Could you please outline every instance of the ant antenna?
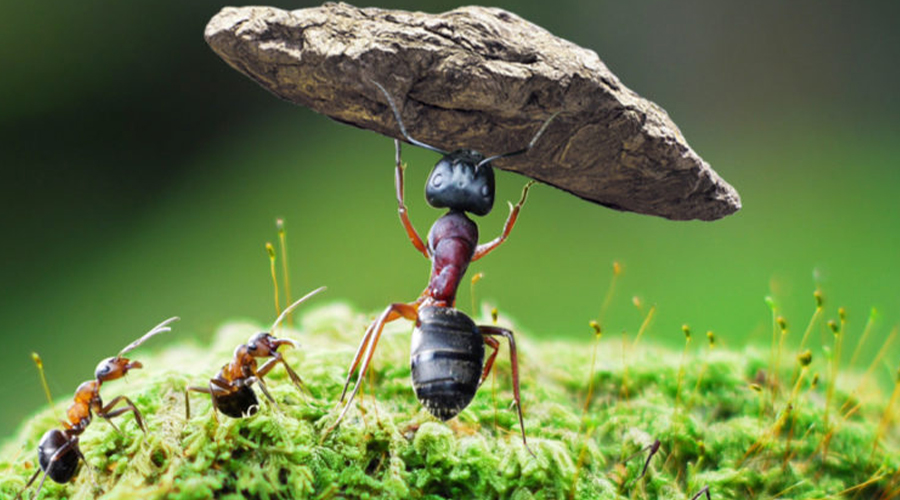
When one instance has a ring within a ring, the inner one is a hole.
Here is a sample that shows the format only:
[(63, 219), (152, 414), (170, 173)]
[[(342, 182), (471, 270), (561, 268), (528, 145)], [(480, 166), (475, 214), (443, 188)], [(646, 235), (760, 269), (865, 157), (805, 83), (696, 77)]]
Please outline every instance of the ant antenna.
[(562, 112), (558, 111), (554, 113), (545, 121), (525, 148), (515, 151), (497, 155), (484, 159), (476, 165), (476, 169), (495, 160), (523, 154), (529, 151), (543, 134), (549, 126), (552, 121)]
[(386, 98), (392, 110), (401, 132), (405, 139), (412, 144), (432, 151), (447, 156), (448, 152), (424, 143), (413, 138), (409, 135), (403, 123), (398, 109), (393, 99), (383, 86), (376, 81), (370, 79), (371, 82), (379, 88)]
[(324, 285), (308, 293), (287, 307), (285, 309), (278, 317), (273, 324), (270, 332), (274, 332), (283, 319), (294, 309), (302, 303), (313, 296), (325, 290), (326, 288)]
[[(55, 414), (57, 413), (52, 398), (49, 386), (46, 378), (42, 360), (40, 356), (36, 352), (32, 352), (31, 356), (39, 371), (40, 376), (43, 388), (49, 404)], [(56, 416), (58, 417), (58, 413)]]
[(117, 358), (121, 358), (126, 354), (140, 345), (150, 338), (158, 334), (171, 331), (169, 324), (180, 319), (178, 316), (172, 317), (164, 321), (153, 328), (141, 337), (124, 348), (118, 353)]

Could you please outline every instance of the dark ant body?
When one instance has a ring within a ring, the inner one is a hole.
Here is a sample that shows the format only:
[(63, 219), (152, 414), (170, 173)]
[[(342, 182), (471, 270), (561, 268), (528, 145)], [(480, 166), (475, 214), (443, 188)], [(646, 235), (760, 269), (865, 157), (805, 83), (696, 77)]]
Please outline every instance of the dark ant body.
[[(123, 395), (117, 396), (108, 403), (104, 405), (99, 392), (102, 383), (124, 377), (130, 369), (142, 368), (140, 361), (131, 361), (123, 356), (152, 337), (160, 333), (171, 331), (169, 324), (179, 318), (173, 317), (161, 323), (120, 351), (117, 356), (105, 359), (99, 363), (95, 371), (95, 378), (81, 384), (76, 390), (73, 402), (66, 412), (66, 420), (62, 420), (63, 430), (53, 429), (46, 432), (41, 439), (38, 446), (39, 469), (32, 476), (17, 498), (31, 485), (41, 471), (45, 473), (34, 496), (38, 496), (47, 477), (58, 483), (66, 483), (74, 477), (80, 460), (86, 461), (78, 445), (80, 436), (91, 422), (93, 413), (104, 419), (118, 431), (111, 419), (129, 411), (133, 413), (136, 422), (142, 431), (146, 432), (141, 413), (130, 399)], [(124, 402), (124, 407), (114, 409), (120, 402)]]
[[(495, 187), (493, 170), (490, 163), (494, 160), (524, 153), (531, 149), (556, 115), (546, 120), (525, 149), (490, 157), (470, 149), (447, 152), (413, 139), (407, 132), (393, 99), (379, 83), (373, 82), (386, 97), (405, 139), (410, 143), (444, 155), (433, 168), (426, 185), (426, 201), (433, 207), (450, 209), (431, 226), (425, 244), (410, 222), (404, 202), (404, 188), (400, 141), (395, 139), (395, 187), (400, 219), (414, 247), (432, 262), (430, 282), (415, 302), (391, 304), (366, 331), (349, 369), (341, 400), (345, 397), (354, 371), (362, 363), (354, 389), (333, 427), (342, 420), (360, 387), (385, 324), (402, 317), (415, 322), (411, 345), (412, 382), (417, 398), (430, 413), (443, 421), (452, 418), (468, 405), (492, 368), (499, 349), (498, 337), (505, 337), (510, 345), (514, 397), (524, 444), (527, 448), (520, 397), (517, 355), (513, 333), (504, 327), (476, 325), (467, 315), (454, 308), (457, 289), (470, 263), (485, 256), (506, 240), (513, 227), (533, 180), (524, 187), (521, 199), (511, 209), (500, 236), (489, 242), (478, 245), (478, 227), (465, 212), (481, 216), (488, 214), (493, 207)], [(494, 349), (485, 363), (485, 344)]]
[[(277, 349), (284, 345), (299, 347), (294, 340), (275, 338), (272, 334), (283, 319), (296, 307), (311, 297), (324, 290), (326, 287), (320, 287), (296, 301), (285, 309), (275, 321), (270, 331), (257, 333), (250, 338), (246, 344), (241, 344), (235, 349), (232, 361), (223, 366), (218, 375), (210, 380), (207, 387), (187, 387), (185, 391), (185, 402), (186, 418), (190, 420), (190, 411), (188, 391), (210, 394), (212, 400), (214, 415), (219, 411), (232, 418), (240, 418), (254, 415), (258, 411), (259, 401), (251, 385), (258, 383), (265, 396), (273, 403), (277, 405), (268, 390), (263, 379), (279, 362), (284, 366), (291, 380), (299, 389), (303, 388), (302, 379), (286, 362)], [(258, 367), (256, 358), (270, 358), (262, 366)]]

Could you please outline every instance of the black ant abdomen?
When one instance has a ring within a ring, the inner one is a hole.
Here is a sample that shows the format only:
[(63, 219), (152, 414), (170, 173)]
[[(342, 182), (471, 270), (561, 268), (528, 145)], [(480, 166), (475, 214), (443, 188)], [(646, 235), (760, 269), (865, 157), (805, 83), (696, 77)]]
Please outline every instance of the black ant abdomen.
[(234, 383), (239, 386), (233, 393), (222, 395), (216, 397), (216, 408), (227, 416), (234, 418), (240, 418), (253, 416), (259, 411), (259, 401), (254, 390), (242, 380), (239, 380)]
[(412, 333), (411, 360), (412, 384), (418, 399), (431, 414), (444, 421), (454, 417), (471, 402), (478, 388), (484, 364), (484, 339), (477, 326), (468, 316), (456, 309), (443, 307), (421, 307), (419, 311), (419, 323)]
[[(75, 476), (79, 463), (80, 457), (77, 445), (73, 445), (71, 439), (58, 429), (51, 429), (44, 434), (38, 445), (38, 459), (40, 467), (52, 480), (58, 483), (65, 483), (69, 481)], [(54, 460), (51, 467), (51, 460)]]

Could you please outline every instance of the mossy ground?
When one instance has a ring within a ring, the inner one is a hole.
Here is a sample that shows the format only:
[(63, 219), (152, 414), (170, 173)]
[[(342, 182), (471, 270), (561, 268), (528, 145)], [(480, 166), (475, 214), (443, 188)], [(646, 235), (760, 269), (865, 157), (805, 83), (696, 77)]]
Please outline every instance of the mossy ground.
[[(686, 354), (648, 345), (625, 349), (620, 337), (600, 341), (589, 411), (582, 413), (588, 392), (593, 344), (529, 342), (524, 334), (518, 335), (526, 427), (534, 458), (522, 446), (512, 400), (507, 347), (502, 347), (495, 376), (486, 382), (468, 409), (446, 424), (435, 420), (416, 401), (409, 381), (409, 323), (395, 322), (383, 337), (362, 394), (340, 427), (323, 439), (324, 431), (335, 421), (344, 373), (369, 318), (342, 306), (328, 306), (305, 313), (297, 331), (281, 330), (280, 335), (299, 340), (304, 346), (285, 355), (303, 378), (312, 394), (300, 395), (279, 367), (266, 378), (279, 406), (278, 410), (264, 400), (256, 417), (214, 420), (208, 396), (192, 394), (192, 419), (185, 422), (183, 389), (187, 385), (202, 385), (259, 326), (247, 323), (226, 324), (209, 348), (177, 342), (177, 329), (170, 337), (176, 345), (158, 354), (132, 353), (146, 368), (103, 387), (105, 399), (127, 393), (144, 413), (150, 431), (144, 436), (129, 415), (117, 420), (121, 433), (97, 419), (82, 436), (81, 445), (94, 476), (83, 465), (72, 484), (45, 483), (41, 497), (78, 499), (327, 498), (573, 498), (690, 499), (707, 485), (712, 498), (900, 498), (898, 438), (894, 416), (878, 447), (873, 447), (888, 397), (858, 389), (860, 380), (849, 376), (839, 379), (825, 427), (826, 381), (822, 377), (814, 388), (808, 374), (790, 402), (795, 363), (784, 363), (779, 372), (780, 387), (769, 391), (770, 355), (768, 351), (733, 352), (696, 341)], [(0, 454), (0, 496), (11, 499), (23, 486), (36, 467), (36, 444), (43, 432), (59, 424), (49, 408), (27, 421)], [(848, 400), (861, 406), (846, 419), (841, 419), (837, 408)], [(658, 439), (661, 446), (640, 478), (649, 447)], [(810, 372), (827, 373), (826, 360), (814, 355)], [(56, 403), (59, 413), (69, 401)]]

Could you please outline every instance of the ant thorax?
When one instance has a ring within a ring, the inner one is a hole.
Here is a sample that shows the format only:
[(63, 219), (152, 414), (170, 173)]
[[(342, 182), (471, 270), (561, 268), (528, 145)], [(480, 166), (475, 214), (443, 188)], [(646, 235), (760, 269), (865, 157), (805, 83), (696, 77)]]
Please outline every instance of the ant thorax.
[(257, 363), (253, 355), (251, 355), (246, 344), (241, 344), (235, 349), (232, 361), (224, 366), (221, 372), (222, 376), (227, 380), (232, 381), (238, 380), (249, 376), (256, 369)]
[(95, 380), (92, 380), (81, 383), (75, 393), (74, 400), (67, 410), (65, 425), (67, 429), (84, 428), (89, 424), (92, 418), (91, 410), (102, 405), (99, 394), (100, 381)]
[(473, 257), (478, 241), (478, 227), (464, 212), (452, 210), (434, 222), (427, 239), (429, 252), (432, 257), (432, 272), (428, 287), (428, 294), (437, 301), (453, 306), (457, 289)]

